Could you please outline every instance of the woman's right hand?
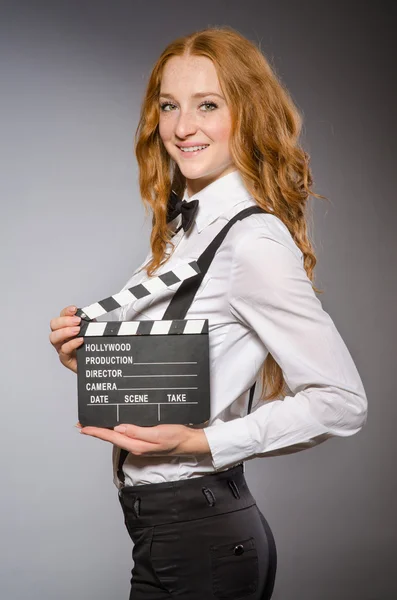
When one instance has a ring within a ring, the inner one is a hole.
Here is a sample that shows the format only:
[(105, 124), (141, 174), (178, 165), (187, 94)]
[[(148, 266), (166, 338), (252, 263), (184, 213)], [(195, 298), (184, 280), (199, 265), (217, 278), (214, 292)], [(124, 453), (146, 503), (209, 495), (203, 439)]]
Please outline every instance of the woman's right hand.
[(58, 353), (60, 361), (65, 366), (77, 374), (77, 368), (76, 349), (83, 344), (84, 337), (74, 337), (79, 333), (81, 318), (74, 316), (77, 310), (76, 306), (67, 306), (60, 312), (60, 316), (55, 318), (50, 321), (51, 332), (49, 336), (50, 341)]

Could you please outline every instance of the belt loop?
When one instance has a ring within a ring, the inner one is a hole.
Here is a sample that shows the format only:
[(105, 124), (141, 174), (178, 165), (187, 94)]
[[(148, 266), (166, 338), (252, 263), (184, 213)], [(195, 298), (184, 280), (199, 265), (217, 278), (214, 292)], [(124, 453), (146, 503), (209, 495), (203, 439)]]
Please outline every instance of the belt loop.
[(138, 517), (140, 516), (140, 510), (141, 498), (139, 497), (134, 498), (133, 507), (135, 514), (135, 516)]
[(238, 487), (234, 480), (228, 480), (228, 484), (235, 498), (240, 498), (240, 495)]
[(207, 501), (210, 506), (214, 506), (216, 501), (215, 497), (211, 489), (205, 487), (201, 489)]
[(117, 463), (117, 477), (121, 485), (121, 487), (124, 487), (125, 483), (125, 476), (123, 470), (123, 466), (126, 459), (129, 453), (129, 452), (121, 448), (119, 450), (119, 455)]

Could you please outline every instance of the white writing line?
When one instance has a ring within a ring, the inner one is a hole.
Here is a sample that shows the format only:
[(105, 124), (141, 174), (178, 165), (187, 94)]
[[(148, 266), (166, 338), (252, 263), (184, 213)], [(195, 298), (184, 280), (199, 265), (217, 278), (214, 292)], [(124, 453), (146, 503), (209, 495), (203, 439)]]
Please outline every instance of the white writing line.
[(160, 364), (164, 365), (171, 364), (198, 364), (197, 361), (192, 361), (194, 362), (140, 362), (142, 363), (136, 362), (133, 364), (138, 365), (149, 365), (154, 364), (152, 365)]
[(198, 404), (198, 402), (146, 402), (142, 404), (141, 402), (133, 402), (131, 405), (127, 402), (110, 402), (107, 404), (86, 404), (86, 406), (96, 406), (97, 408), (113, 406), (117, 406), (117, 411), (119, 406), (152, 406), (155, 404), (165, 404), (168, 406), (176, 406), (179, 404)]
[(196, 374), (147, 374), (143, 375), (124, 375), (122, 376), (128, 378), (137, 377), (188, 377), (199, 376)]
[(172, 387), (160, 388), (162, 387), (150, 388), (146, 387), (144, 388), (118, 388), (117, 392), (118, 391), (123, 391), (142, 390), (169, 390), (173, 389), (194, 390), (199, 388), (197, 387)]

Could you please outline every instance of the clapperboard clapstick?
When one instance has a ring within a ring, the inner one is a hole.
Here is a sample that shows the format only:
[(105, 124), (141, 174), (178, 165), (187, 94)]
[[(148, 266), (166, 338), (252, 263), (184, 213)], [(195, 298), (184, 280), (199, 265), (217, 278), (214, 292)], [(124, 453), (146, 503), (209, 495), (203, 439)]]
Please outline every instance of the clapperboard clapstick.
[(141, 298), (158, 292), (201, 273), (196, 261), (182, 265), (138, 285), (78, 310), (76, 314), (82, 317), (79, 336), (84, 336), (84, 343), (77, 351), (78, 377), (78, 415), (81, 424), (112, 428), (119, 423), (134, 423), (138, 425), (156, 425), (160, 423), (199, 424), (209, 419), (210, 407), (208, 319), (198, 319), (92, 322), (96, 318)]

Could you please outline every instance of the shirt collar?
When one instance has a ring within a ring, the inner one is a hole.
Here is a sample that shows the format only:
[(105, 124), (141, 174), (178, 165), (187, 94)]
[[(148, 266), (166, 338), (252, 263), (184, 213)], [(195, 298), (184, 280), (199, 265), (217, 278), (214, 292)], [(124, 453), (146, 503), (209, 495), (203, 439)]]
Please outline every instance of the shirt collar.
[(221, 215), (237, 204), (250, 198), (251, 197), (244, 185), (242, 177), (238, 171), (234, 170), (216, 180), (204, 188), (199, 192), (189, 197), (186, 188), (184, 192), (183, 200), (190, 201), (197, 199), (199, 202), (199, 206), (195, 220), (195, 223), (199, 233), (207, 226), (217, 219)]

